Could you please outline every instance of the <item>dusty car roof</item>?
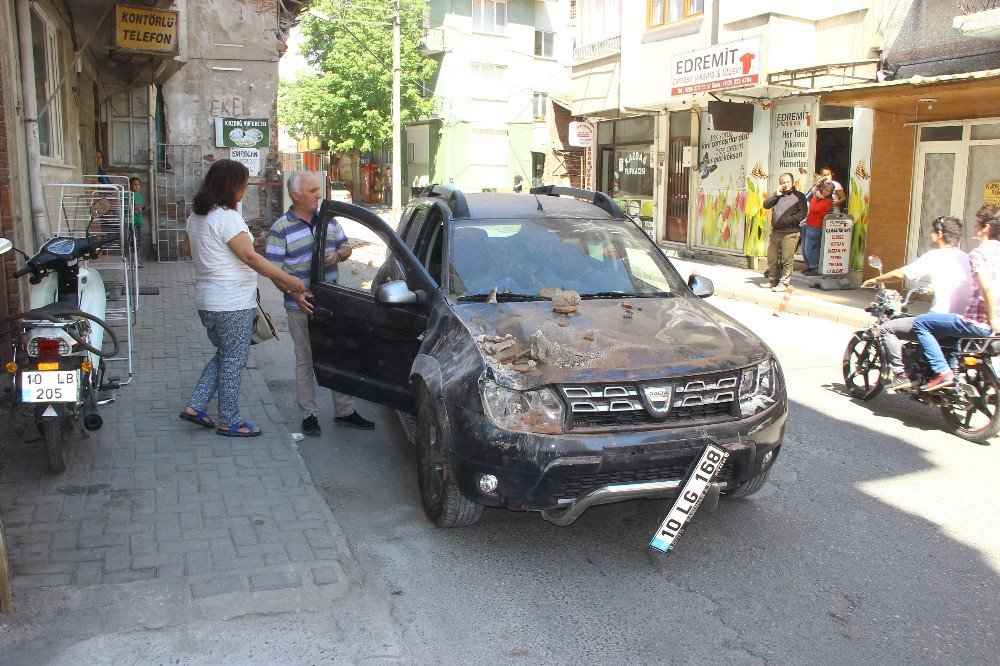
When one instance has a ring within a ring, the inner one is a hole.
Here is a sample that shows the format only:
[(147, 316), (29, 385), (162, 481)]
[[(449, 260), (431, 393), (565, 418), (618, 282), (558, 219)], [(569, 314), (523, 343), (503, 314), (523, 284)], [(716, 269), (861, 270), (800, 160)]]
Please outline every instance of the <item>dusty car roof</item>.
[[(465, 193), (470, 213), (467, 219), (496, 219), (557, 217), (594, 219), (612, 219), (607, 213), (597, 206), (585, 201), (568, 197), (506, 193)], [(542, 210), (538, 210), (540, 202)]]

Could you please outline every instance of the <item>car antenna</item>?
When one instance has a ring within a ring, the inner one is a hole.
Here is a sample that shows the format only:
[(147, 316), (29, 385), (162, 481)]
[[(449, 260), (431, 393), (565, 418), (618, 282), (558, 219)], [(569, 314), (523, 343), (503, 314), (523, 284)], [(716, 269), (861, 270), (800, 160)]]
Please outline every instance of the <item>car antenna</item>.
[(538, 195), (534, 194), (537, 204), (537, 210), (541, 212), (544, 212), (544, 207), (543, 209), (542, 203)]

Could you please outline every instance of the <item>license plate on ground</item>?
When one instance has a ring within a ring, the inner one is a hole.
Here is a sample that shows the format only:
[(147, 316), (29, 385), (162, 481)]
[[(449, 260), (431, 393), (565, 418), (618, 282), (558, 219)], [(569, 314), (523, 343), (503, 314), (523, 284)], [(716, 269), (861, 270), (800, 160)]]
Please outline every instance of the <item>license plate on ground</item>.
[(21, 373), (21, 401), (26, 403), (76, 402), (79, 391), (79, 371), (30, 371)]
[(702, 502), (709, 485), (724, 465), (730, 453), (720, 445), (709, 442), (705, 448), (691, 473), (678, 494), (672, 507), (650, 543), (650, 547), (664, 552), (668, 552)]

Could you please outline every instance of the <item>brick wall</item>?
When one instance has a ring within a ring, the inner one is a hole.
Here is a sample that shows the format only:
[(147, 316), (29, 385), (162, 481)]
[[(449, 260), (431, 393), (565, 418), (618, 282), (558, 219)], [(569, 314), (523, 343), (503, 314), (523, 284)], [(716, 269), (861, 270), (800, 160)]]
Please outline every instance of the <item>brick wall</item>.
[[(874, 139), (872, 147), (870, 201), (868, 217), (868, 231), (866, 255), (877, 254), (882, 258), (886, 271), (904, 265), (909, 216), (914, 155), (915, 128), (903, 126), (912, 118), (887, 111), (876, 110), (874, 114)], [(873, 272), (867, 268), (866, 277)]]

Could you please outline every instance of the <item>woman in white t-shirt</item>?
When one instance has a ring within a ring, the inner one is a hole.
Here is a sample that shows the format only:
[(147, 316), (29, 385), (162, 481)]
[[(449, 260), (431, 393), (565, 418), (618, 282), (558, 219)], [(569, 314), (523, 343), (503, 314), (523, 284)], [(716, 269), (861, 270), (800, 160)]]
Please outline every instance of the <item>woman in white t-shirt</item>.
[[(215, 428), (217, 434), (234, 437), (254, 437), (261, 434), (261, 428), (240, 418), (238, 400), (242, 373), (246, 366), (256, 304), (257, 274), (270, 278), (282, 292), (308, 293), (306, 285), (300, 280), (273, 266), (255, 251), (249, 228), (236, 209), (245, 192), (250, 177), (246, 166), (233, 160), (224, 159), (213, 162), (193, 202), (194, 213), (188, 217), (184, 245), (185, 253), (193, 258), (195, 266), (195, 306), (216, 352), (206, 365), (180, 418), (204, 427)], [(205, 411), (210, 399), (217, 392), (220, 419), (215, 423)]]

